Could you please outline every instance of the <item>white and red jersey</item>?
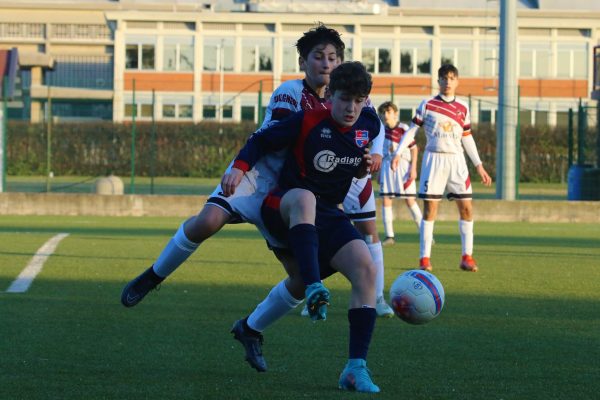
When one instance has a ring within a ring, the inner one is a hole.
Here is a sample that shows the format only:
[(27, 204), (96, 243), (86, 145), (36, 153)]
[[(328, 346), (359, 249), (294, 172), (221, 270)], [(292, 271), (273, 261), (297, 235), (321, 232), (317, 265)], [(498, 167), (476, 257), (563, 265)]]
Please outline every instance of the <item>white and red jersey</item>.
[(467, 103), (456, 98), (451, 103), (444, 100), (439, 95), (427, 100), (423, 101), (418, 108), (412, 122), (424, 128), (427, 140), (425, 150), (431, 152), (458, 154), (463, 152), (461, 140), (463, 136), (467, 136), (471, 134), (470, 110)]
[[(393, 157), (402, 138), (402, 137), (409, 128), (406, 124), (400, 122), (393, 128), (385, 127), (385, 138), (383, 146), (383, 157), (387, 159)], [(403, 152), (400, 156), (404, 159), (410, 161), (411, 159), (411, 153), (409, 149), (414, 147), (417, 143), (413, 140)]]
[(323, 109), (327, 108), (326, 104), (327, 100), (318, 96), (308, 85), (305, 80), (298, 79), (283, 82), (272, 94), (266, 110), (266, 115), (261, 127), (265, 127), (271, 120), (280, 120), (292, 113), (303, 110)]

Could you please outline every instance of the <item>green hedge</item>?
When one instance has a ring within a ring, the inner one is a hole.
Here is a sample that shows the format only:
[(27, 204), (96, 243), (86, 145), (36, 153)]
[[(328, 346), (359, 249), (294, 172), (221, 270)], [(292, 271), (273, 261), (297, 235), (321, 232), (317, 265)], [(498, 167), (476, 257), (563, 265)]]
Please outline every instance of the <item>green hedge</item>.
[[(220, 124), (207, 122), (198, 124), (160, 123), (156, 124), (156, 153), (154, 158), (151, 143), (151, 123), (138, 123), (136, 127), (136, 176), (151, 176), (219, 177), (255, 127), (253, 123)], [(63, 123), (52, 125), (52, 170), (55, 175), (77, 175), (98, 176), (112, 173), (123, 176), (129, 175), (131, 171), (130, 163), (132, 130), (130, 124), (96, 123)], [(524, 127), (521, 131), (520, 151), (521, 163), (520, 169), (522, 182), (559, 182), (564, 180), (567, 172), (567, 132), (565, 128), (550, 128)], [(46, 152), (47, 128), (42, 124), (31, 124), (26, 122), (8, 121), (7, 171), (9, 175), (46, 175)], [(473, 129), (480, 155), (489, 173), (495, 177), (496, 143), (496, 133), (493, 126), (483, 124)], [(591, 129), (588, 135), (589, 154), (593, 148), (595, 132)], [(425, 137), (421, 131), (416, 137), (422, 147)]]

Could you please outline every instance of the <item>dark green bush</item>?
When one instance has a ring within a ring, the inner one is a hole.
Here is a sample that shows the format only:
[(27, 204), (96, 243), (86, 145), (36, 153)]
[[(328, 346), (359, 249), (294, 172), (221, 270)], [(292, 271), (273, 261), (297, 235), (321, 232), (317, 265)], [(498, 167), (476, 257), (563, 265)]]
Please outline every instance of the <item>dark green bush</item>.
[[(136, 158), (135, 171), (138, 176), (219, 177), (256, 126), (252, 123), (241, 123), (219, 124), (215, 122), (205, 122), (198, 124), (172, 123), (156, 123), (155, 150), (152, 146), (152, 126), (148, 123), (137, 123), (136, 129), (135, 154)], [(97, 176), (112, 173), (125, 176), (131, 173), (130, 163), (132, 131), (130, 124), (97, 123), (64, 123), (52, 125), (52, 170), (55, 175), (80, 175)], [(568, 168), (567, 163), (568, 149), (566, 128), (550, 127), (522, 127), (520, 138), (520, 182), (563, 182)], [(10, 120), (8, 125), (7, 170), (9, 175), (44, 175), (46, 171), (47, 130), (44, 125)], [(473, 127), (474, 136), (482, 159), (489, 173), (494, 177), (496, 172), (496, 136), (495, 127), (488, 124)], [(422, 150), (425, 138), (421, 131), (416, 137)], [(593, 144), (595, 130), (591, 129), (588, 133), (589, 142)], [(590, 144), (588, 152), (594, 149)]]

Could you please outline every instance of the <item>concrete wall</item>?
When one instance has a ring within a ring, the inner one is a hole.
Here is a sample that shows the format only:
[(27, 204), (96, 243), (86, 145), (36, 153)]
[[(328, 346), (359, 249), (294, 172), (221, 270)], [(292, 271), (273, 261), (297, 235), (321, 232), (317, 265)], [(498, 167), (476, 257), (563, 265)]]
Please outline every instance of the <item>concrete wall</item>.
[[(186, 217), (198, 213), (206, 201), (206, 196), (130, 195), (112, 195), (45, 193), (0, 193), (0, 215), (61, 215), (72, 216), (83, 215), (106, 216), (169, 216)], [(475, 217), (477, 221), (505, 221), (548, 222), (575, 222), (600, 223), (600, 202), (536, 201), (518, 201), (474, 200)], [(456, 221), (458, 217), (456, 205), (443, 200), (438, 213), (438, 220)], [(394, 213), (399, 220), (408, 220), (408, 211), (403, 201), (397, 200), (394, 204)]]

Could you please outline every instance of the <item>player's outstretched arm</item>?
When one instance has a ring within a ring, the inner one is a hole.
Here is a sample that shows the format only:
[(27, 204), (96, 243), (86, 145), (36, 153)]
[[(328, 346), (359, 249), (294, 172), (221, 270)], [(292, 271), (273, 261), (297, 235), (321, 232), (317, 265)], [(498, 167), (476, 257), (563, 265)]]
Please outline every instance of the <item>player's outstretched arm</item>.
[(485, 186), (491, 186), (492, 180), (492, 179), (483, 166), (482, 162), (481, 165), (480, 163), (476, 168), (476, 169), (481, 178), (482, 182)]
[(240, 183), (244, 175), (244, 171), (234, 167), (227, 173), (222, 177), (221, 186), (223, 191), (223, 195), (227, 197), (234, 194), (235, 190)]

